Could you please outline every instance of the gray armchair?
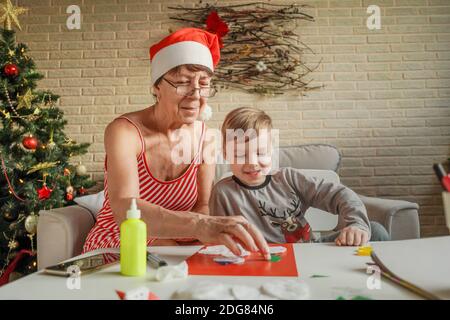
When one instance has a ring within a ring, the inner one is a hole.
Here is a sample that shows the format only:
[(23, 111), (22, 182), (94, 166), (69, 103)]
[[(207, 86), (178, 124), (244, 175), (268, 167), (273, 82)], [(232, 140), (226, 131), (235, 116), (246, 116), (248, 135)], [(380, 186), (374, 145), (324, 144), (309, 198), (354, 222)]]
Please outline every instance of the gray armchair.
[[(41, 211), (37, 229), (38, 268), (41, 269), (80, 254), (86, 236), (95, 223), (96, 215), (99, 209), (88, 208), (78, 205)], [(419, 206), (415, 203), (399, 200), (384, 199), (359, 195), (367, 209), (370, 220), (376, 221), (382, 224), (389, 233), (392, 240), (411, 239), (420, 237), (418, 210)], [(276, 153), (279, 156), (274, 159), (274, 164), (283, 167), (292, 167), (305, 170), (309, 174), (317, 174), (318, 170), (322, 170), (321, 176), (332, 179), (339, 179), (336, 173), (341, 159), (339, 152), (335, 147), (323, 144), (311, 144), (307, 145), (282, 147)], [(216, 165), (216, 181), (228, 173), (228, 165)], [(315, 217), (320, 215), (312, 212), (309, 217)], [(332, 219), (325, 216), (333, 216), (326, 213), (323, 219)], [(311, 224), (313, 230), (315, 225)]]

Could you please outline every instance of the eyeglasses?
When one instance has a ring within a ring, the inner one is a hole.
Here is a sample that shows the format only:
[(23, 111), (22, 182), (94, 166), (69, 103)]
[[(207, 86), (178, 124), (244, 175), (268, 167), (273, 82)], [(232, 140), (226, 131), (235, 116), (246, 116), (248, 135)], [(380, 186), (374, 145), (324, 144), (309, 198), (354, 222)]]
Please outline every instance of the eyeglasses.
[(207, 87), (193, 88), (189, 85), (176, 85), (174, 84), (170, 81), (165, 78), (162, 79), (166, 81), (166, 82), (176, 89), (176, 93), (181, 96), (187, 97), (191, 96), (196, 92), (194, 91), (199, 90), (199, 93), (201, 97), (209, 97), (207, 98), (213, 97), (216, 93), (217, 92), (215, 88), (211, 87)]

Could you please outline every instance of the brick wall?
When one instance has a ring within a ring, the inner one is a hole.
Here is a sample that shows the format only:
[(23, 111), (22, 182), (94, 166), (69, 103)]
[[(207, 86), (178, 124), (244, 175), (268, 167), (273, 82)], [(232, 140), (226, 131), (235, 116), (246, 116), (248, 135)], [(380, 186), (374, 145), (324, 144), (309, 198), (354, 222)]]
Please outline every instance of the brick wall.
[[(322, 63), (312, 76), (315, 84), (322, 84), (326, 87), (303, 98), (293, 95), (274, 98), (261, 98), (233, 91), (222, 93), (210, 101), (215, 113), (210, 125), (217, 128), (227, 111), (240, 106), (255, 106), (265, 109), (275, 120), (275, 126), (281, 129), (281, 144), (286, 145), (317, 142), (335, 144), (343, 154), (342, 168), (339, 173), (344, 183), (364, 195), (411, 200), (419, 203), (423, 236), (449, 234), (445, 227), (439, 187), (431, 167), (434, 162), (443, 162), (449, 157), (450, 127), (450, 0), (347, 0), (332, 1), (323, 0), (297, 2), (315, 6), (307, 11), (317, 18), (315, 23), (300, 22), (297, 27), (303, 41), (317, 53), (304, 56), (305, 61), (312, 64), (322, 58)], [(20, 18), (23, 28), (17, 39), (28, 44), (39, 69), (47, 77), (38, 85), (61, 95), (59, 105), (64, 111), (69, 122), (66, 130), (76, 141), (92, 143), (89, 154), (79, 159), (86, 164), (94, 179), (101, 181), (104, 160), (103, 131), (107, 123), (120, 114), (145, 107), (153, 103), (150, 92), (149, 45), (168, 34), (168, 27), (180, 25), (168, 20), (169, 5), (198, 3), (197, 1), (115, 0), (22, 0), (17, 3), (31, 10)], [(65, 23), (68, 16), (65, 9), (72, 4), (80, 5), (82, 16), (81, 30), (68, 30)], [(380, 5), (382, 30), (371, 31), (366, 28), (367, 5)]]

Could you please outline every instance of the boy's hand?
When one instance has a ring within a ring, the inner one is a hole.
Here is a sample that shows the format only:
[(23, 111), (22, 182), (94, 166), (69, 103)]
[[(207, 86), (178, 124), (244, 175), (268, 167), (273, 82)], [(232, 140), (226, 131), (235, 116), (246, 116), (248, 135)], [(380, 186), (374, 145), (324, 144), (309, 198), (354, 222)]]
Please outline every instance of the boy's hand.
[(368, 240), (368, 233), (365, 231), (357, 227), (353, 226), (349, 226), (342, 229), (340, 234), (336, 239), (335, 241), (336, 245), (341, 246), (361, 246), (366, 244)]

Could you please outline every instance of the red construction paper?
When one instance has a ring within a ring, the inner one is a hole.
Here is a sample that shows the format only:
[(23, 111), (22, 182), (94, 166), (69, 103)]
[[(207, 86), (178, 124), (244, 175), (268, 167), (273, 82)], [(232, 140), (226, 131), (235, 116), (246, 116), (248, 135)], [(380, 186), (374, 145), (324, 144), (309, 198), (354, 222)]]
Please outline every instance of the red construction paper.
[(287, 276), (298, 277), (299, 273), (298, 273), (292, 244), (288, 243), (289, 244), (273, 244), (269, 246), (282, 246), (287, 249), (285, 253), (278, 254), (281, 258), (281, 260), (277, 262), (271, 262), (264, 259), (259, 252), (251, 252), (249, 256), (244, 257), (246, 261), (242, 264), (230, 264), (222, 265), (214, 261), (213, 259), (220, 256), (196, 253), (187, 259), (189, 270), (189, 275), (208, 275), (231, 276)]

